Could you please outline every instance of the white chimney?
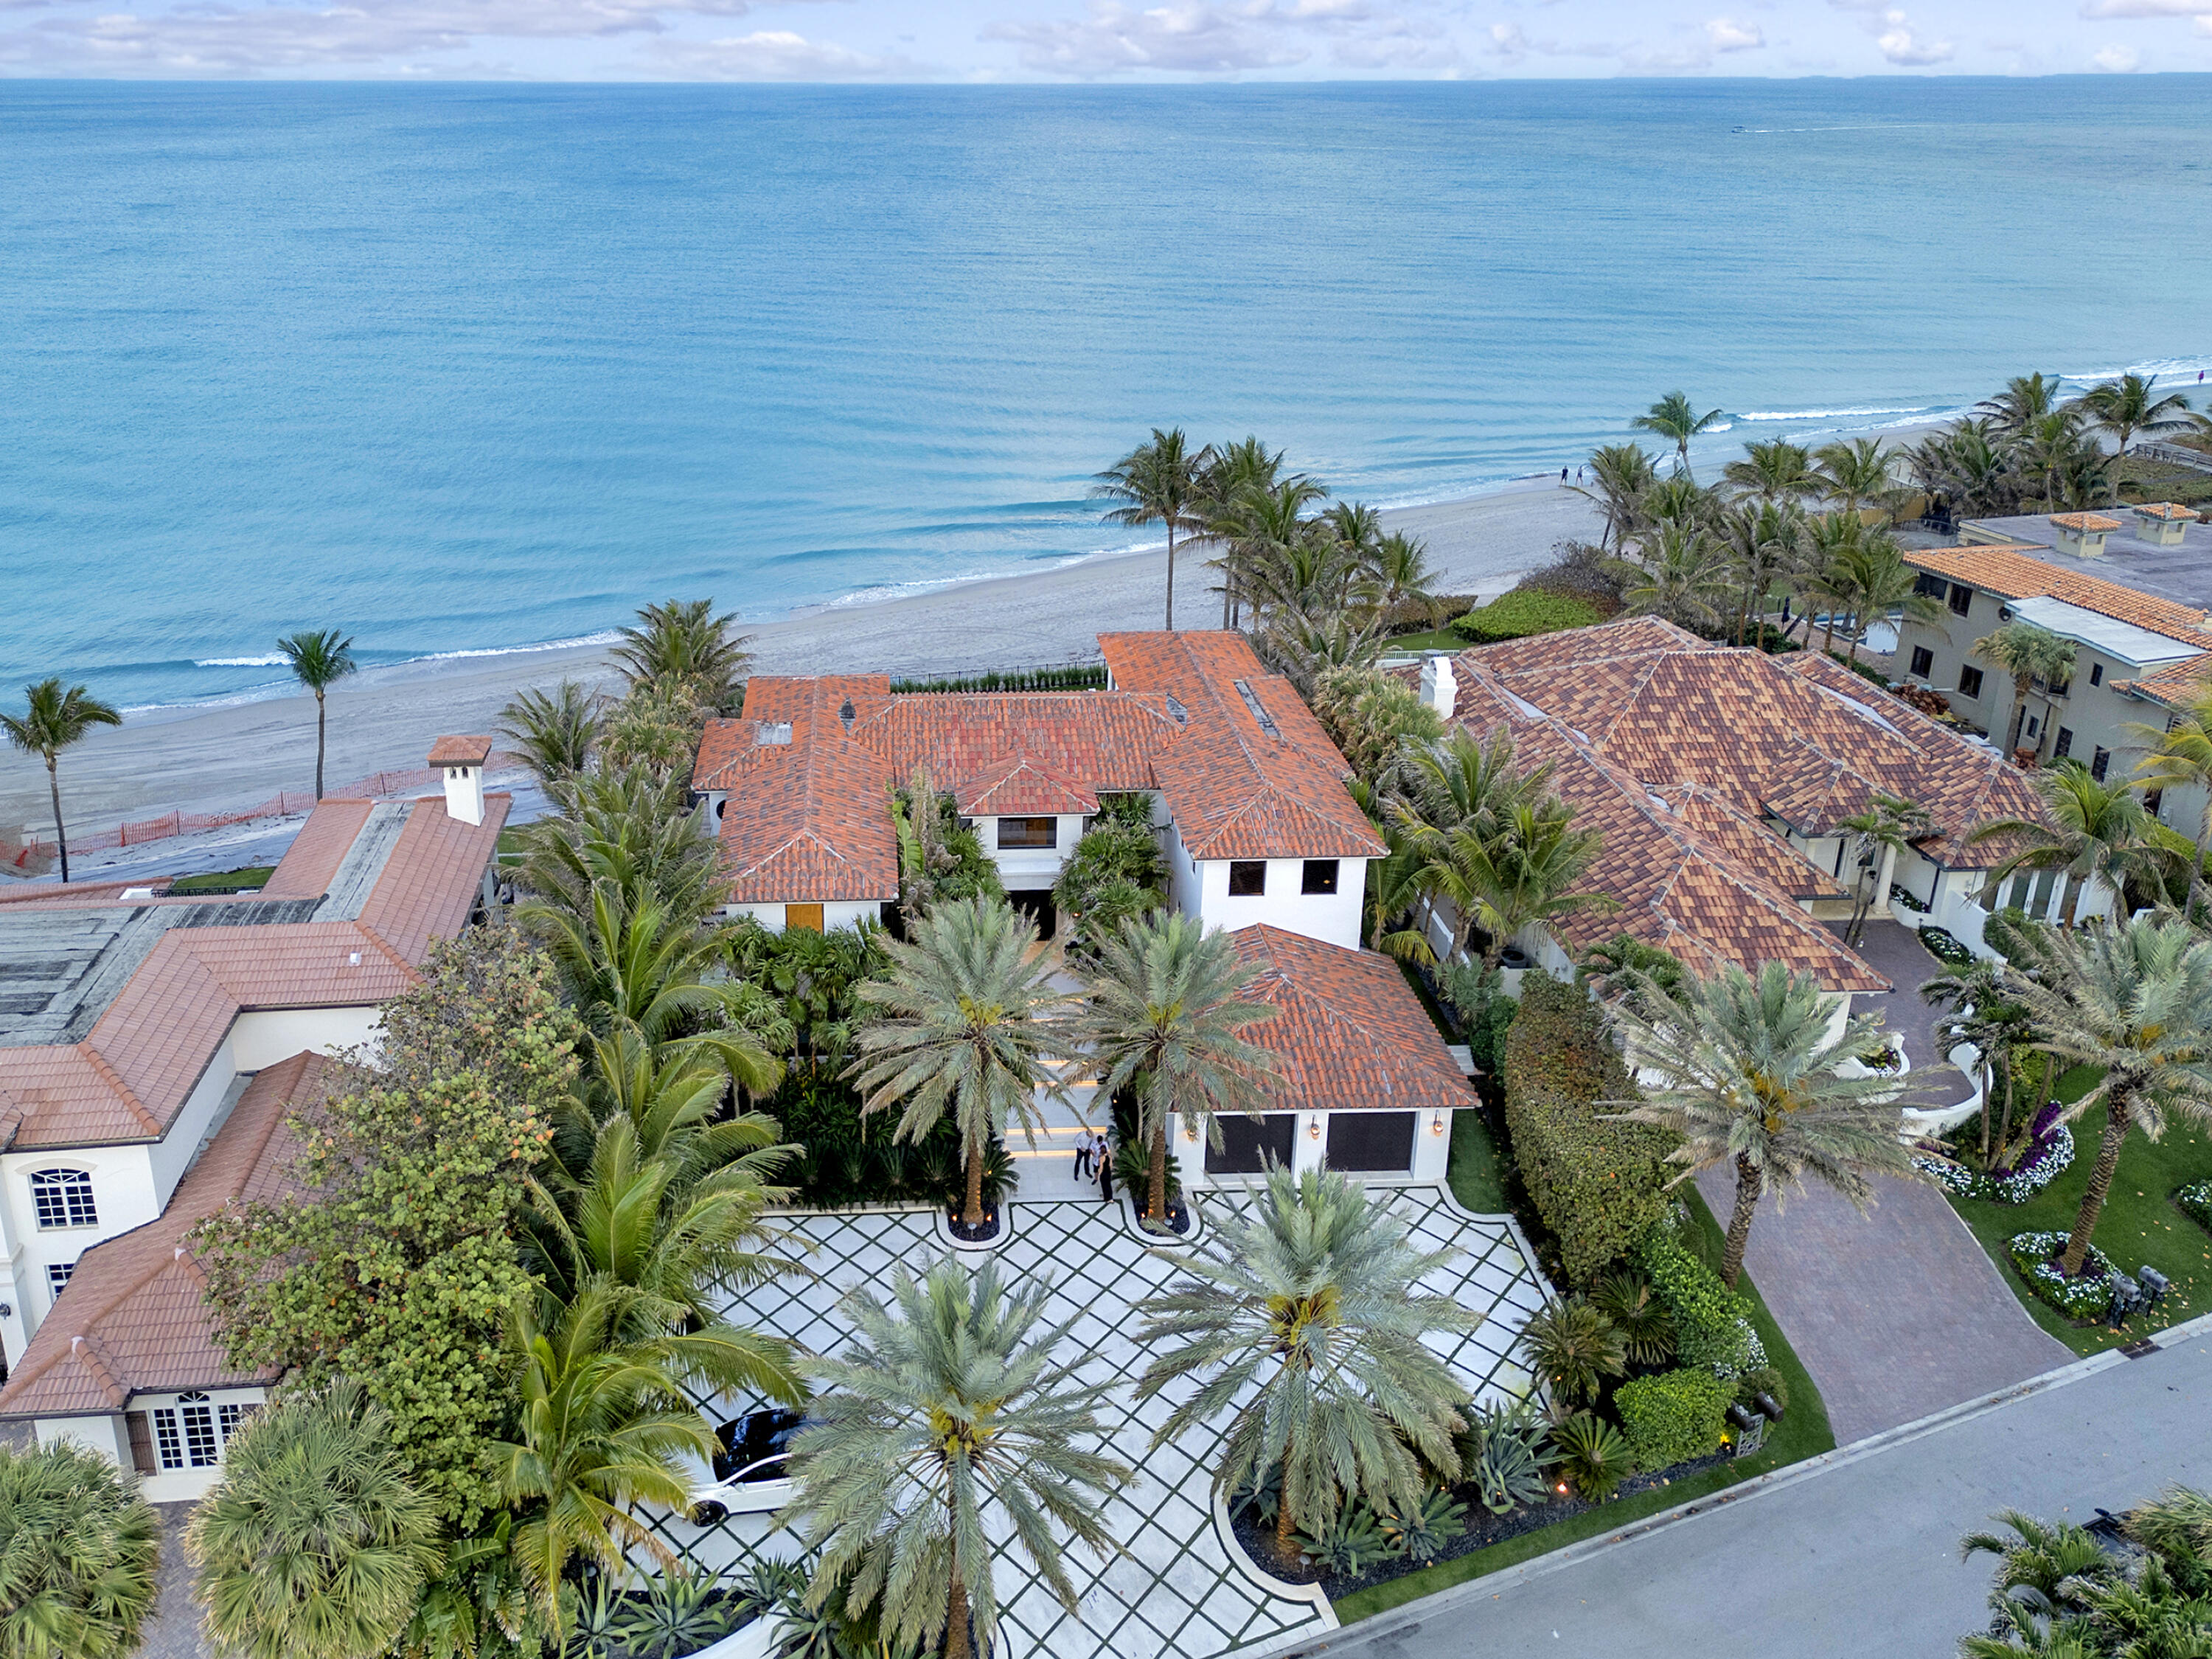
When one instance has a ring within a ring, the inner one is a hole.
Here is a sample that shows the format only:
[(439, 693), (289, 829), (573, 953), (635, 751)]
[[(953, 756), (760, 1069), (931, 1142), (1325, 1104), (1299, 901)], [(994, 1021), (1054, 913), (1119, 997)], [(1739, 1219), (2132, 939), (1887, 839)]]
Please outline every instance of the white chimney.
[(491, 738), (481, 735), (460, 735), (438, 738), (428, 758), (430, 768), (442, 774), (447, 813), (453, 820), (480, 826), (484, 816), (483, 774), (491, 750)]
[(1423, 703), (1436, 710), (1448, 723), (1452, 718), (1455, 708), (1457, 687), (1451, 659), (1448, 654), (1437, 653), (1427, 657), (1422, 668), (1419, 683), (1419, 695)]

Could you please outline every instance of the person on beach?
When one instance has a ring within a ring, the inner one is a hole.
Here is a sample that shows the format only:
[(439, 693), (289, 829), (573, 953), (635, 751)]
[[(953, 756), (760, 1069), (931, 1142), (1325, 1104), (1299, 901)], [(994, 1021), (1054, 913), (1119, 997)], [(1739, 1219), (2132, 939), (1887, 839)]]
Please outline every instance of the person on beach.
[(1569, 477), (1569, 469), (1563, 465), (1560, 475), (1560, 483), (1564, 488), (1567, 483)]
[(1093, 1152), (1094, 1143), (1090, 1131), (1086, 1128), (1079, 1139), (1075, 1152), (1074, 1177), (1079, 1180), (1088, 1180), (1092, 1175)]

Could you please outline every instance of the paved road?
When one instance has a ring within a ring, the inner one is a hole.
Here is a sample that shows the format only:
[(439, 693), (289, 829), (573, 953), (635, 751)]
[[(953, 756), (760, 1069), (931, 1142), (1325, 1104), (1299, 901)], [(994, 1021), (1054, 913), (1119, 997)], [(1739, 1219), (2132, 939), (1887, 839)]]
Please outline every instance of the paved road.
[(1957, 1540), (2002, 1507), (2087, 1519), (2096, 1505), (2118, 1510), (2149, 1498), (2170, 1480), (2212, 1486), (2212, 1334), (2201, 1332), (2148, 1358), (2085, 1362), (2104, 1369), (1918, 1430), (1905, 1430), (1779, 1475), (1741, 1497), (1621, 1541), (1572, 1552), (1563, 1566), (1534, 1563), (1360, 1625), (1301, 1652), (1329, 1659), (1614, 1659), (1630, 1654), (1671, 1659), (1824, 1659), (1880, 1654), (1889, 1659), (1948, 1659), (1960, 1635), (1984, 1626), (1990, 1560), (1960, 1563)]

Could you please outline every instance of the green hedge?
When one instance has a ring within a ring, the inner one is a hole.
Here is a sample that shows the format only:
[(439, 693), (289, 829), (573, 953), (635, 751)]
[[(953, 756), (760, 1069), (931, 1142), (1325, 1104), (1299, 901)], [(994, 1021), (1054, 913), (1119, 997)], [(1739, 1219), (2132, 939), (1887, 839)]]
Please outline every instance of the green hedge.
[(1763, 1346), (1750, 1322), (1750, 1305), (1746, 1298), (1727, 1289), (1717, 1274), (1662, 1228), (1654, 1228), (1638, 1247), (1637, 1258), (1659, 1300), (1666, 1305), (1674, 1324), (1679, 1360), (1685, 1368), (1697, 1368), (1731, 1378), (1767, 1364)]
[(1565, 1276), (1579, 1286), (1630, 1251), (1638, 1239), (1660, 1224), (1667, 1206), (1660, 1191), (1670, 1172), (1663, 1161), (1677, 1142), (1672, 1133), (1648, 1126), (1598, 1121), (1636, 1097), (1632, 1082), (1603, 1030), (1600, 1011), (1582, 989), (1531, 973), (1523, 981), (1521, 1007), (1506, 1036), (1504, 1057), (1504, 1117), (1518, 1166), (1531, 1200), (1559, 1244)]
[(1712, 1453), (1721, 1445), (1726, 1412), (1735, 1397), (1735, 1383), (1703, 1369), (1681, 1369), (1626, 1382), (1616, 1390), (1613, 1401), (1641, 1468), (1649, 1473)]
[(1516, 588), (1486, 605), (1470, 611), (1451, 623), (1453, 632), (1474, 643), (1490, 643), (1593, 625), (1601, 619), (1597, 609), (1584, 600), (1536, 589)]

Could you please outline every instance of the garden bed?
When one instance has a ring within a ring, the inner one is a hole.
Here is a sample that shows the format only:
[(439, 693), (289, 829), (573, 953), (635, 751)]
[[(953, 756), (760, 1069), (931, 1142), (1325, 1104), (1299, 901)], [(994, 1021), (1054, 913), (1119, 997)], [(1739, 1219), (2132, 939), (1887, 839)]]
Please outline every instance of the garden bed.
[(2092, 1243), (2085, 1255), (2082, 1272), (2070, 1279), (2063, 1275), (2057, 1263), (2069, 1238), (2066, 1231), (2042, 1231), (2018, 1234), (2008, 1243), (2007, 1254), (2014, 1269), (2037, 1297), (2077, 1323), (2089, 1325), (2103, 1323), (2111, 1303), (2109, 1279), (2118, 1270), (2106, 1254)]
[(2182, 1187), (2172, 1194), (2173, 1203), (2181, 1212), (2209, 1232), (2212, 1232), (2212, 1181), (2203, 1181)]
[(2031, 1127), (2027, 1147), (2011, 1170), (1995, 1171), (1977, 1169), (1960, 1159), (1932, 1156), (1915, 1157), (1915, 1164), (1955, 1196), (2014, 1206), (2027, 1203), (2072, 1165), (2076, 1144), (2069, 1127), (2057, 1120), (2060, 1108), (2054, 1104), (2042, 1108)]

